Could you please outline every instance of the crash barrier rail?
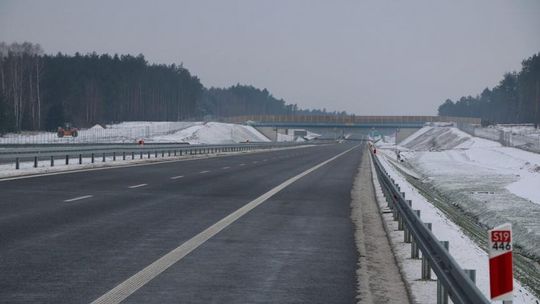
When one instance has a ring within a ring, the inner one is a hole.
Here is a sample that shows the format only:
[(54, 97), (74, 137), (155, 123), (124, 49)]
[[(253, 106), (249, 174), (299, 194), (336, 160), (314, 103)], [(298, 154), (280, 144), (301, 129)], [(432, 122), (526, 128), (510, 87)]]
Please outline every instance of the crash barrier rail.
[(385, 170), (377, 156), (375, 148), (370, 147), (372, 157), (378, 179), (389, 207), (392, 211), (394, 220), (398, 221), (398, 229), (404, 231), (404, 243), (411, 243), (411, 258), (419, 258), (419, 250), (422, 254), (422, 280), (431, 280), (431, 268), (435, 272), (437, 279), (437, 304), (448, 303), (448, 296), (452, 299), (453, 303), (460, 304), (472, 303), (477, 304), (490, 302), (475, 285), (475, 271), (462, 269), (449, 252), (449, 243), (445, 241), (439, 241), (431, 231), (431, 223), (423, 223), (420, 217), (420, 210), (412, 210), (412, 200), (405, 200), (405, 194)]
[(56, 161), (64, 161), (66, 166), (72, 163), (84, 164), (89, 160), (82, 161), (89, 158), (90, 163), (94, 163), (100, 160), (103, 162), (119, 160), (128, 160), (157, 158), (219, 153), (249, 151), (257, 149), (270, 149), (304, 145), (307, 143), (292, 143), (247, 143), (227, 145), (201, 145), (193, 146), (178, 144), (167, 144), (143, 146), (139, 145), (113, 145), (109, 147), (100, 147), (92, 146), (79, 148), (73, 147), (52, 147), (32, 148), (18, 151), (0, 152), (0, 163), (15, 163), (15, 169), (20, 169), (21, 162), (33, 162), (33, 167), (37, 168), (40, 161), (50, 161), (50, 166), (53, 167)]

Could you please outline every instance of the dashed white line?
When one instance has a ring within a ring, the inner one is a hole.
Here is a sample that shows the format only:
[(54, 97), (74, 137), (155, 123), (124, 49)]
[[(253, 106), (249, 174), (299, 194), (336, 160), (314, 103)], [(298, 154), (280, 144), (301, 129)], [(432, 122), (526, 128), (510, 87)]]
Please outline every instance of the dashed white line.
[(66, 202), (71, 202), (80, 200), (90, 198), (94, 196), (92, 195), (84, 195), (86, 196), (82, 196), (69, 199), (63, 201)]
[(146, 184), (140, 184), (136, 185), (130, 186), (128, 188), (132, 189), (141, 187), (146, 186), (148, 185)]
[(238, 166), (245, 166), (245, 164), (243, 163)]
[(173, 179), (179, 179), (185, 177), (182, 175), (178, 176), (174, 176), (169, 179), (175, 180)]
[(106, 293), (90, 304), (116, 304), (121, 302), (142, 287), (179, 261), (214, 236), (246, 214), (291, 184), (321, 167), (329, 163), (359, 146), (359, 144), (327, 160), (322, 162), (307, 170), (285, 181), (279, 185), (238, 209), (198, 234), (152, 263)]
[(221, 168), (224, 170), (231, 168), (228, 166), (226, 166)]
[(207, 170), (205, 170), (198, 173), (202, 174), (208, 173), (211, 171)]

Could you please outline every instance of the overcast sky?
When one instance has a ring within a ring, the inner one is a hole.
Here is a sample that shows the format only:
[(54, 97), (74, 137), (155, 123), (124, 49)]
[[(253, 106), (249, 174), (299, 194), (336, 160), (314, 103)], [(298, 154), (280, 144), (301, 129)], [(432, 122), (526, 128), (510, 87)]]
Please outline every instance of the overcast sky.
[(255, 0), (177, 1), (23, 1), (0, 0), (0, 41), (40, 43), (47, 53), (66, 53), (83, 52), (144, 54), (148, 61), (168, 64), (181, 62), (207, 86), (222, 87), (240, 83), (268, 89), (276, 96), (303, 107), (342, 110), (362, 115), (436, 114), (437, 106), (447, 98), (456, 99), (463, 95), (475, 95), (486, 87), (493, 87), (502, 77), (503, 73), (519, 69), (522, 60), (540, 51), (540, 1), (499, 0), (405, 1), (308, 1), (286, 0), (259, 1)]

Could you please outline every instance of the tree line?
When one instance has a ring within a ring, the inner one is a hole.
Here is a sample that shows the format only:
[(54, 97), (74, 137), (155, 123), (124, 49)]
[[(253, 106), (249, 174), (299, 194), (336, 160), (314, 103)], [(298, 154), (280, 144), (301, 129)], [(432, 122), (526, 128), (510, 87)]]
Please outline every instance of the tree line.
[(448, 99), (438, 108), (439, 115), (446, 116), (480, 117), (486, 124), (493, 123), (531, 123), (540, 124), (540, 53), (532, 56), (523, 61), (521, 70), (518, 72), (506, 73), (498, 85), (491, 89), (487, 88), (480, 94), (476, 96), (465, 96), (456, 101)]
[[(226, 88), (205, 88), (197, 77), (181, 65), (149, 64), (143, 56), (98, 54), (94, 53), (68, 55), (60, 53), (53, 55), (45, 54), (40, 45), (27, 42), (7, 44), (0, 41), (0, 133), (25, 130), (53, 130), (67, 122), (80, 127), (88, 127), (98, 123), (103, 124), (124, 121), (144, 120), (149, 121), (172, 121), (200, 119), (206, 116), (219, 117), (268, 114), (273, 115), (323, 113), (323, 110), (302, 110), (295, 104), (288, 104), (282, 99), (277, 99), (266, 90), (240, 84)], [(342, 115), (346, 112), (333, 112), (334, 115)]]

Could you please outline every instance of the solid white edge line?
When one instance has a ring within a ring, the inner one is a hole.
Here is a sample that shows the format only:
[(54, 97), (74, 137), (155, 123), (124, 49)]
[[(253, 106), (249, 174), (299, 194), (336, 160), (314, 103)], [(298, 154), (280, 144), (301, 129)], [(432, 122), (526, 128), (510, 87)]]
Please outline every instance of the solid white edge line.
[(82, 196), (69, 199), (63, 201), (66, 202), (71, 202), (80, 200), (90, 198), (94, 196), (92, 195), (84, 195), (86, 196)]
[(227, 216), (163, 256), (92, 302), (91, 304), (115, 304), (121, 302), (160, 274), (183, 258), (212, 237), (256, 207), (264, 202), (291, 184), (321, 167), (360, 146), (359, 144), (287, 180)]
[(203, 170), (205, 171), (201, 171), (198, 173), (203, 174), (211, 172), (208, 170)]
[(139, 184), (137, 185), (129, 186), (128, 188), (132, 189), (141, 187), (149, 185), (147, 184)]
[(179, 176), (174, 176), (169, 178), (172, 179), (174, 179), (172, 180), (182, 178), (185, 176), (181, 175)]

